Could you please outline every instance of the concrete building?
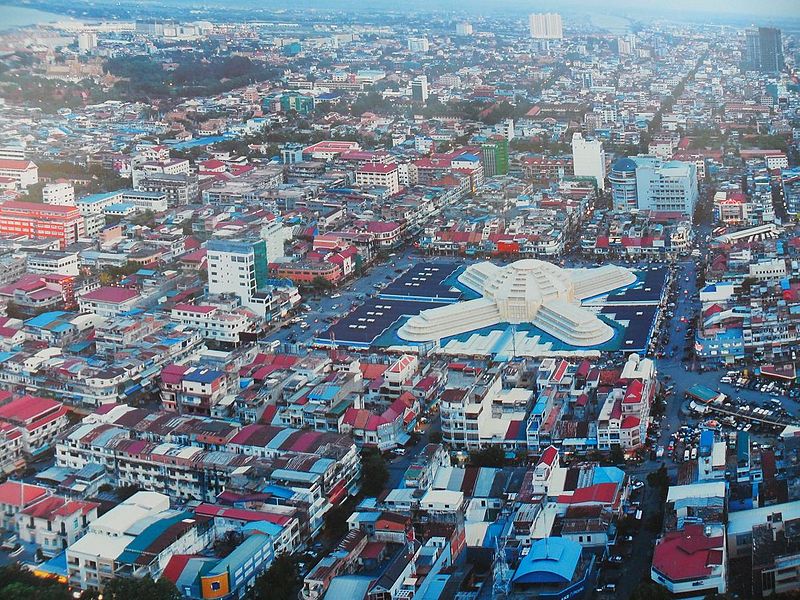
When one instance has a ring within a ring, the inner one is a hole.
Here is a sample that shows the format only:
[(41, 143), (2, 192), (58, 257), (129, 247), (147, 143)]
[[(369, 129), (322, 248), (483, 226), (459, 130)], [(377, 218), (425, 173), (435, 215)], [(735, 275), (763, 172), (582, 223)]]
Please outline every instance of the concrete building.
[(614, 210), (629, 211), (633, 209), (680, 213), (692, 217), (699, 196), (696, 165), (692, 162), (664, 161), (654, 156), (639, 156), (617, 159), (612, 168), (609, 178), (611, 185)]
[(48, 252), (32, 252), (27, 254), (27, 270), (32, 273), (49, 274), (55, 274), (76, 277), (79, 273), (79, 254), (76, 252), (61, 252), (52, 251)]
[(366, 163), (356, 171), (356, 184), (364, 186), (374, 186), (386, 188), (390, 195), (397, 194), (400, 190), (398, 171), (397, 165), (393, 163)]
[(75, 198), (74, 187), (68, 183), (52, 183), (44, 186), (42, 190), (42, 196), (44, 204), (65, 205), (75, 205)]
[(456, 24), (456, 35), (461, 36), (469, 36), (473, 34), (473, 25), (468, 22), (460, 22)]
[(402, 339), (419, 342), (438, 340), (502, 323), (531, 323), (558, 339), (575, 346), (591, 346), (604, 343), (613, 337), (614, 330), (594, 314), (580, 306), (581, 299), (595, 296), (632, 283), (637, 279), (629, 269), (608, 265), (595, 269), (571, 270), (534, 259), (523, 259), (504, 267), (485, 262), (470, 265), (459, 277), (459, 281), (480, 293), (480, 298), (425, 310), (408, 320), (397, 332)]
[(85, 534), (89, 525), (97, 519), (99, 504), (80, 500), (69, 500), (60, 496), (49, 496), (22, 510), (18, 516), (19, 523), (18, 527), (20, 539), (36, 545), (44, 555), (50, 557), (58, 554), (74, 543)]
[(114, 577), (131, 577), (140, 578), (148, 576), (158, 580), (172, 555), (178, 553), (196, 553), (203, 549), (211, 540), (206, 522), (192, 519), (194, 513), (169, 510), (169, 496), (154, 492), (138, 492), (90, 524), (87, 533), (66, 549), (66, 557), (69, 583), (83, 590), (92, 589), (101, 590)]
[(36, 164), (31, 161), (20, 159), (0, 159), (0, 177), (6, 177), (11, 179), (19, 189), (24, 189), (39, 182), (38, 169)]
[(81, 54), (91, 54), (97, 46), (97, 33), (92, 31), (85, 31), (78, 34), (78, 49)]
[(530, 34), (531, 38), (541, 40), (554, 40), (563, 38), (563, 28), (561, 15), (556, 13), (537, 13), (529, 15), (529, 20)]
[(605, 154), (601, 140), (588, 140), (583, 138), (582, 134), (577, 132), (573, 135), (572, 142), (573, 169), (575, 177), (593, 177), (597, 183), (598, 189), (605, 190), (606, 165), (605, 167)]
[(38, 203), (14, 201), (9, 201), (0, 205), (0, 234), (14, 236), (28, 236), (36, 239), (49, 238), (57, 238), (60, 250), (74, 243), (84, 234), (84, 222), (78, 207), (70, 206), (47, 205)]
[(430, 47), (429, 40), (425, 37), (409, 37), (407, 43), (408, 51), (415, 53), (425, 53), (429, 51)]
[(109, 319), (118, 317), (134, 309), (142, 298), (136, 290), (119, 287), (104, 286), (79, 295), (79, 305), (82, 313), (91, 313)]
[(247, 315), (247, 311), (239, 312), (226, 311), (216, 306), (206, 305), (194, 305), (182, 303), (175, 305), (171, 312), (171, 319), (187, 327), (198, 330), (204, 338), (224, 343), (237, 344), (241, 341), (241, 334), (255, 331), (258, 324), (254, 315)]
[(769, 27), (758, 27), (760, 28), (747, 30), (745, 36), (744, 69), (753, 70), (769, 73), (776, 73), (782, 70), (784, 65), (781, 30)]
[(418, 103), (425, 104), (429, 96), (427, 76), (421, 75), (416, 77), (411, 81), (412, 101)]
[(651, 572), (651, 579), (660, 584), (676, 597), (701, 599), (710, 593), (725, 594), (727, 587), (726, 577), (727, 561), (724, 530), (721, 525), (686, 524), (683, 529), (666, 533), (657, 543), (654, 551)]
[(251, 241), (244, 240), (240, 241), (212, 239), (206, 243), (208, 270), (208, 294), (217, 295), (231, 294), (238, 297), (243, 305), (249, 308), (262, 317), (266, 316), (270, 294), (264, 290), (267, 285), (268, 265), (266, 243), (262, 239)]

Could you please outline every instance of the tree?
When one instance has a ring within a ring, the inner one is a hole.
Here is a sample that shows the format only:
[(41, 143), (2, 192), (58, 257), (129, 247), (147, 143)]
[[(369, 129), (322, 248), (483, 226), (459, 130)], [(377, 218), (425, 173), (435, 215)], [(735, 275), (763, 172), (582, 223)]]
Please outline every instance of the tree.
[(347, 521), (348, 517), (352, 514), (355, 508), (355, 499), (351, 497), (346, 501), (340, 504), (334, 506), (325, 513), (325, 526), (324, 530), (325, 534), (330, 540), (337, 541), (343, 537), (347, 532), (349, 527)]
[(333, 287), (330, 281), (321, 276), (316, 276), (311, 280), (311, 285), (314, 289), (322, 291), (327, 290)]
[(242, 532), (234, 530), (229, 530), (220, 538), (215, 541), (214, 548), (216, 554), (221, 557), (226, 557), (241, 544), (244, 539), (244, 536)]
[(620, 445), (614, 445), (611, 449), (609, 456), (610, 463), (616, 464), (623, 463), (625, 459), (624, 453)]
[(384, 459), (379, 452), (373, 449), (362, 449), (362, 492), (369, 496), (377, 496), (382, 492), (388, 480), (389, 473)]
[(665, 493), (669, 485), (669, 476), (665, 465), (663, 463), (658, 470), (652, 472), (647, 475), (647, 482), (651, 487), (656, 488)]
[(442, 432), (437, 430), (430, 433), (429, 438), (428, 438), (430, 443), (432, 443), (437, 444), (442, 442)]
[(269, 568), (255, 580), (255, 584), (250, 593), (250, 600), (294, 600), (297, 596), (298, 589), (300, 584), (299, 568), (296, 559), (287, 554), (281, 554), (275, 558)]
[(663, 587), (651, 581), (641, 582), (634, 590), (630, 597), (630, 600), (669, 600), (671, 597), (668, 591)]
[(33, 598), (44, 600), (68, 600), (72, 597), (67, 587), (54, 578), (39, 578), (27, 569), (17, 564), (0, 567), (0, 597), (4, 600), (29, 600)]
[(505, 453), (500, 446), (492, 445), (470, 453), (470, 461), (472, 465), (479, 467), (503, 467), (505, 460)]
[(138, 486), (132, 485), (127, 485), (116, 488), (115, 493), (120, 502), (123, 502), (128, 499), (141, 490)]
[(103, 596), (105, 600), (141, 600), (145, 598), (149, 600), (181, 600), (182, 596), (173, 583), (163, 578), (155, 581), (148, 576), (142, 579), (130, 578), (114, 578), (103, 588)]

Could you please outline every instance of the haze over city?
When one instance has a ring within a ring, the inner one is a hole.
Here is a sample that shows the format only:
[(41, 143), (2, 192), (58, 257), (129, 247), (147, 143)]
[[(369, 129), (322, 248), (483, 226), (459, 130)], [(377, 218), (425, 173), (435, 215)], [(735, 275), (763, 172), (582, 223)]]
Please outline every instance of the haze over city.
[(0, 598), (63, 600), (622, 600), (796, 598), (800, 590), (800, 5), (794, 0), (675, 0), (669, 3), (573, 0), (245, 1), (27, 0), (0, 7)]

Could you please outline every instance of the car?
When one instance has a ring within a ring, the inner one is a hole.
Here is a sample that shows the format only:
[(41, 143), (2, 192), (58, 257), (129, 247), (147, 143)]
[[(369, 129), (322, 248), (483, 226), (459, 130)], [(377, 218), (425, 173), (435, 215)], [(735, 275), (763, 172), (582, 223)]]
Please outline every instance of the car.
[(644, 487), (644, 482), (639, 481), (635, 481), (631, 486), (633, 490), (638, 490)]
[(331, 295), (330, 298), (334, 299), (342, 297), (340, 293), (335, 293)]
[(623, 557), (620, 555), (613, 555), (615, 556), (611, 556), (608, 558), (608, 562), (614, 564), (621, 564), (623, 561)]

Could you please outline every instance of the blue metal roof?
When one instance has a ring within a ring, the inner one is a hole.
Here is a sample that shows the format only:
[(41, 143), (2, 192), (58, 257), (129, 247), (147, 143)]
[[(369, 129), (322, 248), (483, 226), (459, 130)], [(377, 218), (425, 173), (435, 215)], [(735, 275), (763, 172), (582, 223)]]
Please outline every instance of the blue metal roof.
[(573, 577), (581, 556), (582, 547), (579, 543), (559, 537), (551, 537), (538, 541), (532, 545), (529, 553), (523, 557), (512, 578), (514, 583), (569, 583)]
[(631, 159), (627, 157), (618, 159), (612, 166), (612, 170), (620, 172), (635, 172), (637, 167), (636, 163)]
[(46, 312), (25, 321), (25, 325), (40, 328), (46, 326), (55, 320), (69, 313), (62, 311), (49, 311), (51, 312)]

